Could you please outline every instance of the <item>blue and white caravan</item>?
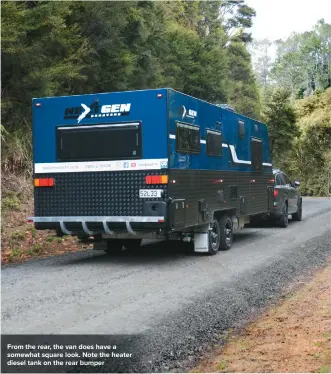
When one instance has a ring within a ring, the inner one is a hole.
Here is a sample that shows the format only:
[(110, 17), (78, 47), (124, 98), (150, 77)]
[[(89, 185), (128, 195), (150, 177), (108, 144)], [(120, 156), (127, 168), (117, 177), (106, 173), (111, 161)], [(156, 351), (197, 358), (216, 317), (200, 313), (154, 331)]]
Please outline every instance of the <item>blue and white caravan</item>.
[(195, 251), (215, 254), (220, 249), (230, 249), (234, 230), (242, 227), (250, 220), (250, 216), (270, 212), (273, 208), (273, 177), (267, 125), (239, 114), (229, 107), (211, 104), (168, 88), (147, 90), (33, 99), (33, 134), (35, 215), (32, 219), (36, 229), (55, 229), (58, 233), (92, 238), (109, 253), (128, 248), (139, 247), (143, 238), (181, 239), (194, 242)]

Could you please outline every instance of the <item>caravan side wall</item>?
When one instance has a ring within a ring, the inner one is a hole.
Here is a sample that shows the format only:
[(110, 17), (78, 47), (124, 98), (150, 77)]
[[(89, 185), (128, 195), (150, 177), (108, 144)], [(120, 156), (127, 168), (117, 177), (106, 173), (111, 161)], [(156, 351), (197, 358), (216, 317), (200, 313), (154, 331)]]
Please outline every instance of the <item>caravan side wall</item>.
[(272, 167), (267, 128), (264, 124), (246, 117), (171, 90), (169, 94), (169, 187), (168, 192), (173, 202), (172, 209), (170, 213), (172, 228), (176, 230), (185, 227), (189, 227), (211, 221), (214, 211), (231, 210), (235, 211), (237, 215), (249, 215), (268, 212), (272, 207)]
[[(33, 128), (34, 170), (35, 178), (54, 178), (55, 183), (54, 187), (35, 187), (35, 216), (36, 228), (41, 229), (49, 228), (58, 229), (60, 220), (65, 222), (68, 230), (82, 230), (81, 220), (88, 222), (90, 229), (100, 229), (104, 219), (112, 223), (112, 229), (125, 229), (125, 222), (131, 222), (133, 228), (159, 227), (159, 221), (165, 214), (164, 207), (160, 205), (154, 212), (145, 205), (147, 201), (163, 202), (167, 197), (167, 185), (158, 186), (146, 185), (146, 176), (167, 174), (168, 159), (167, 114), (167, 89), (153, 90), (34, 99), (33, 104)], [(139, 189), (161, 188), (165, 191), (162, 197), (148, 199), (139, 197)]]

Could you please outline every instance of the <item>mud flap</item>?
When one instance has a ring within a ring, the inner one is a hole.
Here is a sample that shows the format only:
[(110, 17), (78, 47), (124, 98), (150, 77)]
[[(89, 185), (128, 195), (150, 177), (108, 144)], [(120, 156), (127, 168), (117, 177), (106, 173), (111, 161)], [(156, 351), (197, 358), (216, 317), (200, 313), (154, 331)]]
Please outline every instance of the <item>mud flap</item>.
[(209, 245), (209, 233), (207, 232), (196, 232), (194, 235), (194, 252), (199, 253), (208, 253)]

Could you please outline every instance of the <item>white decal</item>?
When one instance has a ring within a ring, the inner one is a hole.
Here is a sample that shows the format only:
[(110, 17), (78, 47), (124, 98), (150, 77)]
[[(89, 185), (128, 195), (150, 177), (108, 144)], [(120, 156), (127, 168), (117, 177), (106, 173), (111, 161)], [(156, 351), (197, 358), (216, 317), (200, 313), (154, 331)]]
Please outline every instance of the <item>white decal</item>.
[(232, 155), (232, 158), (234, 162), (240, 164), (244, 164), (251, 165), (251, 161), (242, 160), (238, 159), (235, 148), (233, 145), (229, 145), (230, 150)]
[(192, 117), (193, 118), (197, 117), (197, 111), (196, 111), (189, 109), (188, 113), (188, 117)]
[(113, 113), (113, 114), (117, 113), (121, 113), (130, 112), (131, 104), (129, 103), (127, 104), (119, 104), (105, 105), (101, 106), (101, 113), (105, 114), (109, 113)]
[(80, 122), (80, 121), (86, 117), (86, 116), (91, 110), (87, 105), (83, 104), (80, 105), (82, 106), (84, 110), (78, 118), (77, 120), (79, 124)]
[(182, 119), (186, 118), (184, 117), (195, 119), (197, 116), (197, 111), (190, 109), (188, 111), (184, 105), (182, 107), (183, 110)]
[(168, 166), (168, 160), (164, 161), (161, 161), (160, 164), (161, 169), (167, 168)]
[(186, 111), (187, 113), (185, 106), (182, 106), (183, 110), (182, 119), (184, 119), (186, 115)]
[(168, 159), (141, 159), (143, 160), (127, 161), (100, 161), (78, 162), (67, 162), (45, 163), (35, 163), (35, 173), (55, 173), (78, 172), (112, 171), (135, 170), (159, 170), (165, 168), (168, 162)]

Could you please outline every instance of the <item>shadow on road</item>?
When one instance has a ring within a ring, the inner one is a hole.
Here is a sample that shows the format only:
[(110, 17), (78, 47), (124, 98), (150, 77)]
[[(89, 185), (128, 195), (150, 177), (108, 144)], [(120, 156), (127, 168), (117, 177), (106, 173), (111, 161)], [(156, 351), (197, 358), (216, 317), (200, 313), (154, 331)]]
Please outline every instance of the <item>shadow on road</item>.
[(158, 263), (162, 259), (162, 263), (181, 260), (189, 256), (203, 256), (203, 254), (197, 254), (193, 252), (193, 246), (188, 243), (183, 243), (179, 241), (164, 241), (158, 242), (144, 244), (135, 250), (124, 250), (120, 253), (112, 254), (110, 255), (105, 253), (101, 250), (95, 250), (93, 254), (89, 256), (69, 259), (64, 263), (68, 265), (88, 263), (88, 264), (99, 263), (110, 263), (133, 264), (138, 265), (136, 264)]
[[(81, 264), (114, 263), (129, 264), (138, 264), (159, 263), (161, 259), (163, 263), (183, 260), (186, 258), (198, 258), (209, 257), (208, 255), (201, 253), (195, 253), (194, 250), (193, 243), (187, 243), (173, 240), (175, 241), (161, 241), (143, 244), (142, 246), (134, 250), (123, 250), (122, 252), (114, 254), (107, 254), (100, 250), (90, 251), (88, 256), (67, 259), (65, 262), (66, 265)], [(246, 240), (254, 239), (257, 234), (256, 232), (245, 232), (244, 230), (234, 235), (234, 239), (233, 246)], [(219, 251), (224, 253), (229, 251)]]

